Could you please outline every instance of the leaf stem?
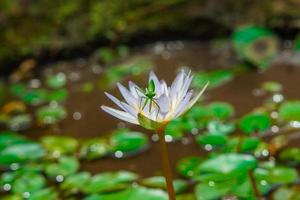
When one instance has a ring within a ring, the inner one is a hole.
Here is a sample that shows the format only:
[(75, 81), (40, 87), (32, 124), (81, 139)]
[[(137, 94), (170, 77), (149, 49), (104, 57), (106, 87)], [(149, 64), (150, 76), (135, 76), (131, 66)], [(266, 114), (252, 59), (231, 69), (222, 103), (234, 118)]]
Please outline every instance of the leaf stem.
[(163, 173), (166, 180), (167, 189), (169, 197), (169, 200), (176, 200), (175, 193), (174, 189), (173, 184), (172, 172), (169, 160), (169, 156), (167, 146), (165, 139), (165, 133), (164, 135), (166, 125), (164, 125), (158, 129), (156, 131), (159, 136), (159, 141), (161, 157)]
[(250, 170), (248, 173), (251, 185), (252, 185), (253, 191), (255, 196), (257, 200), (262, 200), (262, 198), (259, 190), (257, 186), (253, 171), (254, 170)]

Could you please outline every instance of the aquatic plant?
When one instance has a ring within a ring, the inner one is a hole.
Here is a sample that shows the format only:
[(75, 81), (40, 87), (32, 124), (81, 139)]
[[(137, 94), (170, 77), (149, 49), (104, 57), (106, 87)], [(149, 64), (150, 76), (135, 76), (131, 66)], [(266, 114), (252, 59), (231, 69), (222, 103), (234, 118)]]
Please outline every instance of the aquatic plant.
[(132, 82), (129, 82), (129, 90), (119, 83), (117, 84), (120, 91), (126, 102), (126, 103), (119, 100), (115, 97), (108, 93), (105, 93), (110, 100), (120, 107), (124, 111), (105, 106), (100, 106), (104, 111), (119, 119), (135, 124), (140, 125), (147, 129), (154, 130), (159, 136), (161, 154), (164, 174), (166, 181), (170, 200), (175, 200), (175, 194), (170, 166), (168, 153), (164, 134), (166, 127), (171, 120), (180, 116), (191, 108), (198, 100), (205, 90), (208, 85), (208, 82), (197, 95), (194, 95), (192, 90), (188, 90), (193, 79), (191, 72), (186, 73), (183, 69), (177, 76), (169, 88), (164, 80), (159, 80), (155, 74), (152, 71), (149, 76), (149, 85), (144, 91)]

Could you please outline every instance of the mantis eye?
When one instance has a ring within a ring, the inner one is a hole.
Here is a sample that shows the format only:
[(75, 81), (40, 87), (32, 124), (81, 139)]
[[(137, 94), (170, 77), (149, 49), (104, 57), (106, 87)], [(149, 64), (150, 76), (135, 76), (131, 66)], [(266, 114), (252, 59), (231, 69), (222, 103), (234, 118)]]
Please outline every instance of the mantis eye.
[(154, 92), (155, 90), (155, 85), (153, 80), (150, 80), (149, 82), (148, 89), (150, 92)]

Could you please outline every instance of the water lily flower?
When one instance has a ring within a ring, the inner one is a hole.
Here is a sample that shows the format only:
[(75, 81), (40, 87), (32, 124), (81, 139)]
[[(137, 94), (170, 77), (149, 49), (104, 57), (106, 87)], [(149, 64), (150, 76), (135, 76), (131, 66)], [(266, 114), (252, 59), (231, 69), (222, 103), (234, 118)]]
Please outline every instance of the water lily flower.
[[(181, 70), (169, 88), (164, 80), (159, 80), (153, 72), (150, 72), (149, 79), (149, 86), (144, 90), (140, 89), (137, 85), (130, 81), (129, 84), (129, 89), (125, 88), (121, 83), (116, 83), (125, 101), (121, 101), (112, 95), (105, 92), (106, 96), (118, 106), (123, 110), (120, 110), (101, 105), (101, 108), (106, 112), (122, 120), (135, 124), (140, 125), (148, 129), (155, 129), (180, 116), (191, 108), (197, 101), (203, 93), (208, 84), (207, 83), (198, 94), (194, 94), (193, 90), (189, 90), (193, 77), (190, 70), (187, 74), (184, 70)], [(150, 94), (151, 90), (153, 90), (154, 94)]]

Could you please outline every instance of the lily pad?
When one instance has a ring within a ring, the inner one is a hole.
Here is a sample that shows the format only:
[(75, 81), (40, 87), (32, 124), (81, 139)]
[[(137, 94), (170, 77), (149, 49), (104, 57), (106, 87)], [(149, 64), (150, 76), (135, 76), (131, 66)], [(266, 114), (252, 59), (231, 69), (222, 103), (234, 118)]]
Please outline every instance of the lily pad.
[(296, 169), (287, 167), (281, 167), (277, 166), (269, 169), (257, 169), (255, 172), (255, 176), (260, 180), (264, 180), (270, 183), (275, 184), (279, 184), (279, 183), (283, 184), (295, 182), (298, 178), (298, 174)]
[(47, 90), (43, 89), (37, 89), (33, 90), (30, 90), (26, 92), (25, 93), (22, 97), (22, 100), (26, 103), (30, 105), (35, 105), (33, 106), (39, 105), (47, 101), (47, 94), (48, 96)]
[(60, 185), (62, 190), (64, 190), (68, 192), (70, 194), (75, 194), (77, 193), (88, 184), (91, 178), (91, 176), (89, 172), (82, 172), (68, 176), (64, 182)]
[(58, 157), (65, 154), (73, 154), (77, 149), (79, 145), (77, 140), (74, 138), (66, 136), (46, 136), (41, 138), (41, 141), (42, 146), (53, 156), (56, 157)]
[(29, 114), (19, 114), (21, 115), (17, 115), (10, 118), (7, 125), (10, 130), (17, 131), (24, 130), (28, 129), (31, 125), (33, 120), (31, 115)]
[(208, 107), (210, 112), (214, 117), (222, 120), (227, 119), (232, 116), (233, 116), (234, 112), (234, 108), (230, 104), (223, 102), (213, 102), (215, 103), (211, 103)]
[(285, 186), (278, 188), (273, 194), (273, 196), (272, 194), (274, 200), (296, 200), (300, 199), (300, 192), (299, 188), (295, 187), (290, 187)]
[(167, 193), (162, 190), (156, 189), (149, 189), (139, 186), (137, 187), (132, 187), (126, 190), (125, 190), (118, 192), (111, 193), (105, 194), (98, 194), (92, 195), (84, 199), (85, 200), (119, 200), (123, 199), (130, 200), (136, 200), (140, 199), (147, 200), (168, 200), (168, 196)]
[(280, 118), (285, 121), (300, 121), (300, 101), (287, 101), (282, 104), (281, 105), (279, 109), (279, 113), (278, 113)]
[(134, 173), (126, 171), (121, 171), (117, 172), (107, 172), (99, 174), (96, 175), (91, 178), (89, 183), (83, 188), (82, 189), (84, 193), (93, 193), (110, 192), (120, 190), (122, 189), (129, 188), (132, 182), (136, 180), (138, 177), (138, 175)]
[(44, 106), (40, 108), (36, 111), (36, 116), (38, 120), (39, 123), (47, 125), (52, 124), (58, 123), (60, 120), (64, 119), (67, 115), (67, 113), (64, 107), (58, 106)]
[(25, 85), (21, 83), (14, 83), (16, 84), (11, 84), (9, 88), (10, 93), (15, 96), (20, 97), (21, 97), (26, 93), (27, 89)]
[(230, 153), (226, 154), (222, 154), (204, 161), (200, 166), (200, 171), (204, 173), (212, 173), (229, 174), (233, 174), (244, 173), (250, 170), (255, 168), (257, 164), (257, 161), (253, 156), (233, 153)]
[(14, 101), (10, 101), (5, 103), (2, 108), (2, 111), (6, 114), (10, 114), (23, 113), (25, 112), (27, 108), (25, 104), (21, 101), (15, 100)]
[(268, 92), (274, 93), (279, 92), (283, 91), (282, 90), (282, 86), (279, 82), (271, 81), (266, 81), (268, 82), (264, 82), (261, 87), (264, 90)]
[(271, 124), (271, 120), (269, 116), (267, 114), (263, 113), (253, 113), (251, 114), (246, 115), (240, 120), (239, 124), (240, 128), (244, 133), (248, 133), (263, 132), (267, 130), (270, 126)]
[[(142, 184), (147, 187), (154, 188), (166, 189), (166, 182), (164, 177), (162, 176), (156, 176), (148, 178), (147, 178), (142, 181)], [(178, 179), (173, 181), (173, 186), (176, 193), (180, 193), (186, 190), (188, 186), (186, 182), (180, 179)]]
[(20, 163), (37, 160), (45, 155), (45, 151), (39, 144), (30, 142), (25, 142), (27, 143), (19, 143), (7, 146), (7, 147), (3, 149), (0, 153), (0, 165), (9, 165), (13, 163)]
[(228, 70), (214, 70), (216, 71), (206, 72), (199, 72), (195, 74), (194, 82), (193, 83), (194, 87), (201, 88), (203, 88), (209, 81), (209, 88), (214, 88), (219, 86), (233, 79), (234, 75), (233, 72), (232, 72)]
[(225, 195), (230, 191), (230, 185), (226, 184), (219, 184), (212, 182), (210, 184), (208, 183), (200, 183), (196, 185), (195, 189), (196, 199), (199, 200), (214, 200), (224, 196)]
[(0, 133), (0, 151), (1, 151), (7, 147), (11, 146), (15, 144), (25, 143), (30, 142), (22, 136), (17, 134), (17, 133), (10, 131), (3, 131), (1, 132)]
[(35, 192), (34, 192), (31, 194), (29, 199), (32, 200), (46, 200), (44, 199), (51, 200), (57, 200), (59, 195), (57, 191), (54, 190), (54, 188), (45, 188), (40, 190), (39, 190)]
[(218, 120), (211, 120), (207, 125), (208, 132), (211, 134), (219, 134), (226, 135), (232, 133), (234, 130), (235, 132), (235, 124), (233, 123), (228, 123), (230, 122), (225, 123)]
[(288, 162), (292, 162), (298, 164), (300, 163), (300, 148), (297, 148), (293, 147), (295, 148), (290, 148), (284, 149), (284, 150), (280, 152), (279, 158), (284, 161)]
[(188, 156), (190, 157), (186, 157), (179, 160), (176, 166), (176, 170), (179, 171), (177, 172), (183, 176), (192, 178), (193, 177), (197, 174), (199, 173), (199, 167), (200, 165), (203, 161), (204, 160), (200, 158), (195, 156)]
[(228, 140), (227, 136), (219, 134), (205, 134), (197, 136), (196, 141), (198, 144), (203, 146), (207, 145), (211, 145), (213, 147), (224, 147), (226, 144)]
[(49, 100), (47, 101), (65, 102), (68, 97), (68, 91), (65, 89), (59, 89), (48, 93), (47, 99)]
[(23, 194), (27, 192), (31, 194), (31, 193), (36, 192), (41, 189), (46, 185), (46, 179), (41, 174), (35, 173), (26, 173), (16, 179), (12, 185), (12, 190), (14, 193)]
[(146, 135), (142, 133), (138, 132), (131, 132), (127, 130), (119, 130), (112, 135), (110, 139), (110, 143), (112, 147), (114, 152), (120, 152), (124, 155), (122, 156), (127, 156), (138, 153), (139, 152), (144, 150), (148, 147), (149, 143), (149, 141)]
[(83, 143), (80, 149), (80, 157), (89, 160), (91, 160), (103, 157), (111, 153), (112, 149), (111, 145), (108, 143), (107, 139), (101, 138), (94, 138)]
[(66, 75), (64, 73), (60, 72), (61, 73), (58, 73), (54, 75), (48, 77), (46, 81), (47, 85), (52, 88), (56, 88), (54, 89), (60, 88), (64, 86), (65, 86), (67, 79), (66, 80)]
[(79, 168), (80, 165), (78, 160), (74, 157), (68, 156), (62, 156), (59, 158), (57, 163), (46, 163), (45, 166), (45, 171), (47, 175), (54, 178), (55, 177), (59, 176), (59, 175), (64, 177), (75, 173)]

